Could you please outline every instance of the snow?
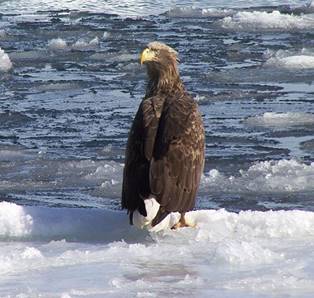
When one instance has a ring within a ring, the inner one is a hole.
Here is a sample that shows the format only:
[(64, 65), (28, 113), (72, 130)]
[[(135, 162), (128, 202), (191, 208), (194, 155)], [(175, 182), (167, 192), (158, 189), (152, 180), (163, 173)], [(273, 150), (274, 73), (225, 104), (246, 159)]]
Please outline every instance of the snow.
[(293, 30), (314, 29), (314, 21), (313, 17), (302, 15), (285, 14), (275, 10), (271, 12), (261, 11), (255, 11), (251, 12), (245, 11), (241, 11), (237, 13), (232, 16), (225, 17), (222, 21), (222, 26), (227, 29), (244, 30), (252, 31), (257, 30), (280, 30), (284, 29)]
[[(166, 295), (173, 297), (181, 296), (185, 297), (269, 297), (286, 296), (293, 293), (296, 297), (309, 297), (314, 290), (313, 252), (314, 228), (314, 213), (296, 210), (259, 212), (255, 211), (244, 211), (237, 214), (223, 210), (200, 210), (187, 213), (188, 219), (196, 222), (196, 228), (184, 228), (176, 230), (166, 229), (157, 233), (153, 232), (149, 233), (130, 227), (125, 213), (94, 209), (23, 207), (12, 203), (0, 202), (1, 213), (0, 226), (2, 244), (0, 248), (0, 279), (1, 285), (0, 296), (11, 295), (25, 297), (41, 296), (46, 297), (160, 297)], [(33, 223), (21, 233), (21, 224), (27, 216), (31, 217)], [(5, 233), (3, 228), (11, 217), (15, 217), (15, 223), (11, 222)], [(52, 281), (47, 288), (46, 280)], [(94, 237), (86, 237), (92, 233)]]
[(0, 72), (5, 72), (9, 71), (12, 67), (12, 64), (10, 59), (8, 55), (9, 54), (6, 54), (0, 47)]

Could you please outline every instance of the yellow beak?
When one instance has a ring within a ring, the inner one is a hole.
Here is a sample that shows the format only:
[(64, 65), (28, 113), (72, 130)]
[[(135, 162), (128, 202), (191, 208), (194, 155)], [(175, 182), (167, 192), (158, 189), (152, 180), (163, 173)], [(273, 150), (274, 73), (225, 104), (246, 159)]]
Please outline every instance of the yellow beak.
[(146, 62), (149, 61), (153, 61), (155, 59), (155, 55), (154, 51), (153, 51), (148, 48), (147, 48), (145, 49), (144, 49), (140, 56), (140, 61), (141, 65)]

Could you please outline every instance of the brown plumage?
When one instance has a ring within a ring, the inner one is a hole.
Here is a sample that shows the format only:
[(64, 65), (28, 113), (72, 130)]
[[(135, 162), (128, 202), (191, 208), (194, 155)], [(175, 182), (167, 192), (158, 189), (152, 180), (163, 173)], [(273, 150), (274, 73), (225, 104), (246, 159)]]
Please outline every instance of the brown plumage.
[(170, 212), (181, 212), (181, 225), (185, 225), (184, 214), (195, 206), (195, 199), (204, 165), (204, 130), (201, 116), (197, 104), (186, 91), (180, 78), (177, 66), (177, 52), (164, 44), (152, 41), (142, 53), (140, 62), (146, 64), (149, 78), (146, 94), (139, 107), (129, 134), (126, 152), (122, 194), (122, 207), (129, 211), (131, 225), (133, 213), (136, 209), (142, 216), (147, 216), (144, 200), (153, 196), (160, 205), (159, 210), (151, 225), (155, 225), (162, 221)]

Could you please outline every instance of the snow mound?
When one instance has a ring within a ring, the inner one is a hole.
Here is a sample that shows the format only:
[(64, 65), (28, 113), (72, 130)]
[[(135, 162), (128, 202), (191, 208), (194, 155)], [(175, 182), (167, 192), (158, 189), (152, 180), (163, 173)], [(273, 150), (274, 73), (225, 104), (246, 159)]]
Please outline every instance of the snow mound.
[(235, 14), (235, 15), (226, 17), (222, 20), (222, 24), (223, 28), (229, 29), (254, 31), (261, 30), (293, 30), (314, 29), (314, 18), (304, 15), (296, 15), (284, 14), (278, 11), (267, 12), (263, 11), (256, 11), (250, 12), (246, 11), (242, 11)]
[(12, 67), (12, 64), (10, 59), (8, 55), (9, 54), (6, 54), (0, 47), (0, 72), (5, 72), (9, 71)]
[(246, 170), (239, 170), (239, 176), (226, 176), (215, 169), (210, 170), (207, 174), (202, 177), (201, 183), (200, 187), (202, 191), (208, 191), (212, 193), (218, 192), (233, 193), (247, 193), (251, 192), (264, 193), (287, 193), (303, 191), (310, 192), (314, 192), (314, 186), (313, 182), (314, 176), (314, 162), (308, 165), (293, 159), (289, 160), (283, 160), (277, 161), (267, 161), (259, 162), (253, 165)]

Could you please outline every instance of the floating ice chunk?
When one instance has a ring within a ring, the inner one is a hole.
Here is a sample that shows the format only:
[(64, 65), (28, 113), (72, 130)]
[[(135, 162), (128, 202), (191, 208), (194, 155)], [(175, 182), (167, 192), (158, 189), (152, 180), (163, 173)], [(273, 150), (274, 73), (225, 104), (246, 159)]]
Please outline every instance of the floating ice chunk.
[(262, 11), (256, 11), (250, 12), (242, 11), (244, 12), (239, 12), (232, 16), (225, 17), (222, 21), (222, 26), (227, 29), (248, 30), (248, 31), (255, 30), (271, 30), (275, 29), (278, 30), (287, 29), (291, 30), (295, 29), (299, 30), (306, 29), (314, 29), (314, 19), (308, 16), (304, 15), (299, 16), (280, 13), (279, 11), (268, 12)]
[(108, 39), (111, 35), (109, 32), (105, 31), (103, 34), (103, 39)]
[(0, 29), (0, 39), (2, 39), (6, 37), (6, 33), (5, 30)]
[(91, 46), (97, 46), (99, 43), (99, 39), (100, 38), (96, 37), (90, 41), (89, 44)]
[(297, 112), (277, 113), (271, 112), (267, 112), (260, 116), (255, 116), (245, 119), (244, 123), (254, 126), (273, 126), (271, 127), (277, 126), (282, 127), (286, 126), (305, 125), (314, 124), (314, 114), (308, 113)]
[(72, 49), (79, 50), (86, 50), (93, 49), (99, 45), (99, 39), (100, 38), (96, 37), (95, 38), (89, 41), (89, 42), (82, 39), (80, 39), (77, 41), (72, 45)]
[(8, 55), (9, 54), (6, 54), (0, 47), (0, 72), (5, 72), (9, 71), (12, 67), (12, 64), (10, 59)]
[(293, 159), (289, 160), (283, 160), (277, 161), (267, 161), (259, 162), (253, 165), (247, 170), (239, 170), (239, 176), (226, 176), (214, 169), (202, 177), (200, 189), (204, 191), (209, 191), (212, 193), (218, 192), (233, 193), (247, 193), (251, 192), (264, 193), (279, 193), (305, 191), (309, 192), (314, 190), (314, 186), (313, 182), (314, 176), (314, 163), (309, 164), (305, 164)]
[(202, 17), (222, 17), (230, 15), (234, 12), (230, 9), (225, 9), (213, 8), (203, 9), (191, 7), (177, 7), (172, 9), (167, 12), (167, 15), (171, 17), (191, 18)]
[(298, 69), (307, 69), (314, 68), (314, 56), (304, 55), (293, 55), (295, 56), (290, 56), (281, 58), (277, 57), (271, 58), (268, 60), (266, 64), (270, 65), (274, 65), (280, 67)]
[(61, 38), (55, 38), (57, 39), (53, 39), (48, 42), (48, 47), (52, 50), (65, 50), (67, 47), (67, 42)]

